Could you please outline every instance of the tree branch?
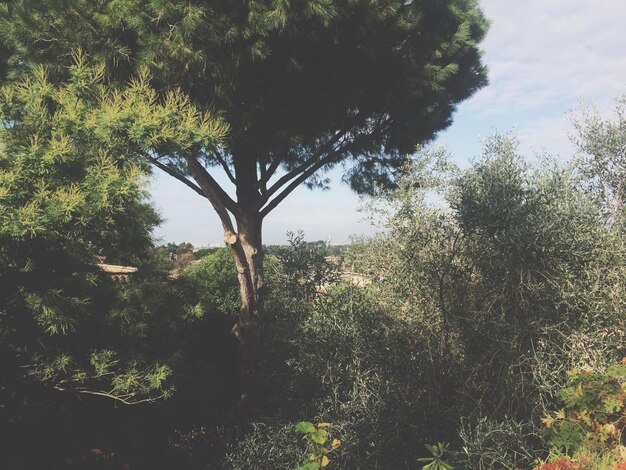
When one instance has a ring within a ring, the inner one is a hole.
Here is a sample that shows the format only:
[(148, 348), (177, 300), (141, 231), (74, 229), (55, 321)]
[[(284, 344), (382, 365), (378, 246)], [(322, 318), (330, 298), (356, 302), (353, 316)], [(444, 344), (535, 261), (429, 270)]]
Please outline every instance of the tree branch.
[(189, 187), (201, 196), (206, 198), (206, 196), (202, 190), (202, 189), (186, 178), (181, 174), (172, 168), (164, 164), (157, 159), (149, 155), (145, 156), (157, 167), (169, 175), (180, 181)]
[(224, 231), (224, 241), (230, 246), (234, 244), (237, 240), (237, 234), (234, 228), (229, 212), (236, 214), (239, 212), (239, 207), (223, 190), (208, 173), (204, 167), (194, 158), (189, 156), (186, 160), (193, 178), (197, 181), (205, 195), (208, 198), (221, 221)]
[(299, 174), (307, 170), (310, 165), (314, 165), (316, 160), (323, 154), (331, 151), (333, 146), (343, 137), (345, 136), (349, 129), (339, 130), (331, 139), (329, 139), (326, 143), (319, 147), (315, 153), (302, 163), (284, 175), (265, 192), (264, 197), (264, 201), (266, 201), (282, 187)]
[(297, 178), (293, 179), (289, 185), (279, 194), (266, 205), (260, 212), (261, 217), (263, 218), (281, 202), (298, 186), (322, 167), (332, 161), (334, 157), (341, 155), (336, 152), (331, 152), (325, 157), (319, 160), (312, 166), (300, 174)]
[(262, 163), (261, 166), (262, 170), (262, 174), (260, 179), (259, 184), (261, 188), (266, 189), (266, 185), (271, 177), (276, 171), (280, 165), (282, 159), (276, 159), (272, 161), (267, 169), (264, 168)]
[[(284, 189), (261, 210), (261, 217), (265, 217), (270, 212), (281, 202), (297, 187), (305, 181), (317, 171), (324, 166), (330, 163), (336, 162), (347, 152), (354, 147), (364, 138), (381, 134), (390, 122), (388, 118), (387, 120), (380, 124), (377, 130), (366, 135), (362, 135), (351, 142), (338, 149), (331, 151), (323, 158), (319, 160), (291, 181)], [(273, 194), (278, 189), (275, 184), (270, 190)], [(313, 157), (306, 160), (309, 161), (321, 152), (319, 149)], [(277, 184), (283, 179), (282, 177)]]
[(226, 243), (230, 245), (236, 241), (236, 233), (228, 210), (235, 215), (238, 211), (238, 206), (198, 161), (195, 157), (186, 157), (185, 160), (188, 165), (192, 176), (199, 185), (196, 185), (174, 169), (162, 163), (156, 158), (146, 154), (151, 163), (171, 176), (182, 182), (200, 195), (209, 200), (221, 221), (224, 231), (224, 238)]
[(236, 180), (229, 167), (225, 160), (220, 156), (218, 152), (216, 152), (212, 154), (218, 161), (221, 165), (230, 181), (234, 184), (236, 185)]
[(191, 174), (194, 179), (198, 184), (206, 197), (210, 199), (212, 197), (224, 207), (234, 214), (238, 211), (237, 203), (231, 198), (195, 157), (185, 157), (188, 166)]
[(63, 392), (71, 392), (71, 391), (82, 394), (99, 396), (111, 399), (122, 403), (126, 405), (135, 405), (145, 403), (152, 403), (156, 401), (159, 397), (141, 399), (132, 401), (128, 399), (121, 396), (115, 395), (111, 393), (100, 391), (91, 390), (79, 388), (71, 389), (66, 389), (62, 387), (53, 387), (57, 390)]

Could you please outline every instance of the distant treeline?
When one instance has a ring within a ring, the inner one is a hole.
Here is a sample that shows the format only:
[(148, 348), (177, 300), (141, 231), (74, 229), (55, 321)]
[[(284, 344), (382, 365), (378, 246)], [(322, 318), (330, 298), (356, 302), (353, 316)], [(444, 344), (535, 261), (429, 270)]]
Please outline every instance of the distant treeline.
[[(177, 255), (182, 255), (188, 253), (193, 253), (194, 259), (198, 260), (217, 251), (221, 247), (208, 247), (196, 248), (193, 244), (188, 242), (174, 243), (171, 242), (161, 246), (169, 253)], [(324, 253), (327, 256), (341, 256), (342, 254), (349, 245), (345, 244), (334, 245), (322, 240), (304, 242), (307, 248)], [(289, 243), (279, 244), (264, 245), (264, 250), (268, 255), (289, 247)]]

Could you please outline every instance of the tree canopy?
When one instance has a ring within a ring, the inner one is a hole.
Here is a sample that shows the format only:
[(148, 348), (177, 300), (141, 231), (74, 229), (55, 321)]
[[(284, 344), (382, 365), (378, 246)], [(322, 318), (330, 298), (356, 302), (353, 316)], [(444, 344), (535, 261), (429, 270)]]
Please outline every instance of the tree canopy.
[(616, 101), (614, 119), (604, 119), (596, 109), (583, 108), (581, 115), (574, 123), (579, 135), (574, 141), (578, 147), (579, 153), (576, 158), (576, 165), (578, 169), (588, 182), (588, 188), (598, 196), (603, 202), (608, 223), (622, 225), (626, 220), (624, 211), (626, 207), (626, 95)]
[[(474, 1), (398, 1), (374, 2), (370, 0), (331, 2), (327, 0), (249, 2), (130, 0), (95, 2), (85, 1), (60, 2), (23, 0), (5, 5), (2, 12), (2, 38), (11, 53), (8, 64), (14, 70), (33, 62), (46, 63), (63, 76), (62, 66), (69, 64), (72, 51), (80, 47), (108, 64), (109, 79), (126, 81), (138, 67), (148, 66), (157, 90), (180, 86), (197, 104), (218, 111), (231, 128), (224, 152), (216, 155), (199, 148), (196, 156), (207, 164), (236, 164), (241, 160), (256, 162), (267, 175), (259, 179), (261, 188), (276, 167), (282, 164), (295, 178), (311, 166), (320, 167), (322, 156), (328, 166), (349, 155), (354, 165), (347, 175), (356, 189), (366, 189), (369, 175), (382, 180), (401, 163), (399, 156), (414, 151), (415, 145), (431, 138), (434, 133), (450, 124), (454, 106), (485, 84), (485, 73), (476, 44), (483, 38), (487, 25)], [(267, 192), (274, 195), (281, 186)]]

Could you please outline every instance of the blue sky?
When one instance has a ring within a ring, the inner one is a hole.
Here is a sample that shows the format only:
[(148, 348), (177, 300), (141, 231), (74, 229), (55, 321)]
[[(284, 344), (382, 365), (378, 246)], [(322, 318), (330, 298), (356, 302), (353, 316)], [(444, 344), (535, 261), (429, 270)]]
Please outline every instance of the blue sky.
[[(522, 153), (529, 155), (546, 152), (568, 159), (575, 150), (568, 137), (572, 132), (571, 119), (582, 104), (595, 105), (601, 113), (609, 115), (615, 99), (626, 93), (626, 0), (482, 0), (480, 5), (492, 23), (487, 37), (482, 45), (491, 83), (458, 108), (452, 126), (437, 137), (435, 144), (443, 145), (452, 153), (457, 164), (465, 166), (481, 151), (481, 140), (496, 130), (513, 132), (519, 137)], [(264, 226), (264, 243), (283, 243), (288, 230), (304, 230), (308, 240), (331, 239), (333, 243), (347, 243), (351, 235), (367, 235), (375, 232), (358, 211), (359, 198), (341, 183), (341, 174), (331, 173), (332, 183), (329, 191), (297, 189), (266, 218)], [(223, 243), (221, 227), (208, 201), (165, 175), (156, 174), (151, 185), (152, 199), (166, 221), (155, 231), (155, 236), (163, 242), (190, 242), (197, 246), (219, 245)]]

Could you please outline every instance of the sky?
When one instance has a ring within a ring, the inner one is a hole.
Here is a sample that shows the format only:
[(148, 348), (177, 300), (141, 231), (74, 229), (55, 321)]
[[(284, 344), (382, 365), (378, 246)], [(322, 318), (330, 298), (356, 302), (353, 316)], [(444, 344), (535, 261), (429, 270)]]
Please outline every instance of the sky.
[[(496, 131), (513, 133), (520, 140), (520, 153), (530, 156), (544, 152), (567, 160), (576, 150), (569, 138), (573, 133), (572, 121), (582, 105), (595, 106), (600, 113), (609, 117), (616, 98), (626, 94), (626, 0), (484, 0), (479, 3), (492, 26), (482, 44), (483, 60), (489, 70), (489, 84), (458, 107), (452, 125), (437, 136), (433, 144), (446, 146), (459, 166), (467, 166), (481, 151), (483, 140)], [(352, 235), (373, 235), (377, 229), (369, 224), (359, 209), (363, 203), (341, 180), (340, 172), (332, 172), (331, 190), (323, 191), (298, 188), (264, 220), (264, 243), (285, 243), (287, 231), (303, 230), (308, 240), (329, 240), (334, 244), (348, 243)], [(155, 236), (160, 243), (188, 241), (198, 247), (223, 245), (222, 229), (208, 201), (166, 175), (156, 174), (151, 183), (151, 198), (165, 221), (155, 231)]]

